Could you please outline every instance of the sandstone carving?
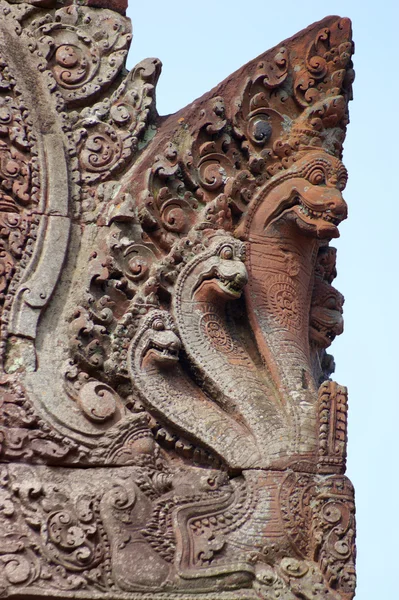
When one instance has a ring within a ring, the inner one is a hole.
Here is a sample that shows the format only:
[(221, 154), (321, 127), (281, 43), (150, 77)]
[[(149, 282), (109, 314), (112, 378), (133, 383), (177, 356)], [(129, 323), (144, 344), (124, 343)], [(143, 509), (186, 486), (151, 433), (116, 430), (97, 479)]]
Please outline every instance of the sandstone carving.
[(341, 161), (353, 77), (350, 21), (329, 16), (252, 61), (201, 98), (172, 116), (160, 117), (155, 108), (155, 89), (162, 63), (147, 58), (129, 73), (123, 67), (132, 35), (123, 0), (92, 0), (76, 3), (0, 1), (0, 596), (12, 598), (210, 600), (352, 600), (355, 592), (355, 531), (353, 486), (345, 476), (347, 411), (347, 389), (331, 380), (335, 362), (327, 350), (343, 329), (343, 295), (331, 285), (336, 275), (336, 251), (330, 244), (348, 213), (343, 193), (348, 175)]

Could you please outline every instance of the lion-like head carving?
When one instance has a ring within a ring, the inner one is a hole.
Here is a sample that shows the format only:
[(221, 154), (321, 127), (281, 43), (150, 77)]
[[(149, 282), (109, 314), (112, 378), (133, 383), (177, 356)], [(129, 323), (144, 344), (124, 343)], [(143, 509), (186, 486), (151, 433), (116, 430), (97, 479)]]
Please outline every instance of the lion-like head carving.
[(305, 235), (325, 240), (339, 237), (338, 226), (347, 216), (347, 205), (342, 196), (342, 192), (345, 187), (347, 179), (347, 172), (341, 161), (337, 158), (320, 149), (306, 152), (292, 166), (289, 170), (275, 176), (255, 198), (243, 220), (236, 230), (237, 235), (244, 238), (251, 238), (251, 234), (262, 235), (268, 226), (282, 221), (294, 223)]
[(165, 311), (159, 310), (152, 310), (144, 319), (132, 343), (132, 349), (140, 358), (140, 366), (144, 367), (150, 363), (156, 362), (158, 366), (167, 367), (173, 366), (179, 360), (179, 351), (182, 346), (172, 319)]
[(315, 284), (314, 293), (310, 315), (309, 331), (310, 339), (315, 345), (326, 348), (330, 346), (335, 337), (343, 332), (343, 316), (342, 318), (344, 298), (343, 295), (327, 282), (317, 277)]
[(304, 169), (300, 160), (297, 167), (301, 172), (300, 182), (295, 178), (291, 182), (293, 189), (293, 205), (292, 209), (297, 218), (297, 225), (306, 233), (324, 239), (329, 239), (340, 236), (337, 227), (347, 216), (347, 206), (342, 196), (342, 192), (346, 185), (347, 179), (347, 171), (340, 160), (324, 152), (315, 152), (303, 159)]
[(244, 263), (246, 250), (244, 243), (227, 235), (216, 236), (214, 241), (206, 251), (194, 259), (192, 265), (188, 265), (188, 269), (195, 280), (192, 289), (192, 299), (199, 301), (209, 301), (217, 298), (222, 301), (238, 299), (241, 295), (243, 289), (248, 280), (247, 270)]

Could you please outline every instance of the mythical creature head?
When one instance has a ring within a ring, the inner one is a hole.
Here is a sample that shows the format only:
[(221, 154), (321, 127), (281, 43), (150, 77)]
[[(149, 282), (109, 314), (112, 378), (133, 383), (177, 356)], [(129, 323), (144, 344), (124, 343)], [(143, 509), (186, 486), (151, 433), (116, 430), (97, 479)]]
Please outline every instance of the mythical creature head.
[(181, 343), (172, 319), (169, 314), (164, 311), (158, 310), (153, 310), (144, 318), (132, 343), (132, 353), (139, 357), (141, 367), (145, 368), (156, 362), (158, 366), (165, 367), (169, 367), (175, 364), (178, 360)]
[(343, 304), (344, 300), (343, 295), (332, 286), (325, 281), (316, 279), (313, 295), (314, 295), (310, 313), (310, 339), (315, 345), (326, 348), (330, 346), (335, 337), (343, 332)]
[(343, 316), (342, 318), (344, 298), (343, 295), (334, 288), (331, 284), (336, 275), (336, 249), (328, 246), (320, 248), (315, 269), (315, 279), (310, 311), (309, 332), (310, 340), (314, 346), (321, 348), (325, 348), (329, 347), (335, 337), (343, 332)]
[(277, 175), (273, 179), (255, 198), (242, 222), (237, 229), (237, 234), (243, 237), (248, 237), (253, 233), (261, 235), (268, 226), (280, 222), (283, 218), (285, 223), (294, 223), (304, 235), (327, 240), (335, 237), (339, 237), (338, 226), (347, 216), (347, 206), (342, 196), (342, 191), (345, 187), (347, 179), (347, 171), (340, 160), (323, 150), (312, 149), (300, 155), (290, 169)]
[(324, 239), (329, 239), (339, 236), (338, 226), (347, 216), (347, 207), (341, 192), (345, 188), (347, 180), (347, 172), (340, 160), (324, 152), (315, 151), (295, 163), (298, 174), (291, 181), (292, 190), (291, 195), (293, 203), (292, 210), (295, 216), (297, 226), (306, 234)]
[[(183, 282), (191, 281), (189, 286), (191, 298), (199, 302), (216, 300), (220, 302), (232, 300), (239, 298), (248, 279), (246, 268), (244, 264), (246, 253), (245, 244), (229, 235), (216, 235), (211, 242), (209, 248), (193, 259), (182, 272), (176, 286), (181, 289)], [(187, 289), (182, 291), (185, 298)]]

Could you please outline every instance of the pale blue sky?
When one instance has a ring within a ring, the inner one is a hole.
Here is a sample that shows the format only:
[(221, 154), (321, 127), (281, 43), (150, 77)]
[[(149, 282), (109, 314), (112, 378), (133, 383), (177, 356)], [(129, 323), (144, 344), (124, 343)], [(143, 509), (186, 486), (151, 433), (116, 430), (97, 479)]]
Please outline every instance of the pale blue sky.
[(352, 0), (328, 2), (252, 0), (248, 2), (206, 0), (191, 2), (181, 0), (140, 2), (130, 2), (129, 15), (133, 21), (134, 35), (128, 63), (129, 69), (144, 58), (153, 56), (161, 59), (164, 65), (157, 91), (157, 104), (160, 114), (175, 112), (210, 89), (243, 64), (314, 22), (332, 13), (352, 18), (356, 48), (354, 63), (357, 76), (354, 86), (354, 99), (350, 107), (351, 120), (345, 145), (344, 158), (350, 177), (345, 196), (349, 206), (349, 220), (341, 225), (341, 239), (333, 243), (338, 247), (338, 277), (334, 284), (345, 296), (345, 333), (334, 342), (332, 349), (338, 367), (333, 379), (349, 387), (349, 445), (348, 474), (356, 486), (358, 530), (358, 581), (357, 600), (396, 600), (399, 596), (396, 580), (398, 524), (397, 516), (399, 490), (396, 475), (399, 457), (399, 386), (396, 361), (399, 330), (398, 307), (398, 207), (399, 168), (395, 142), (399, 141), (398, 113), (399, 91), (399, 55), (397, 50), (399, 11), (398, 1)]

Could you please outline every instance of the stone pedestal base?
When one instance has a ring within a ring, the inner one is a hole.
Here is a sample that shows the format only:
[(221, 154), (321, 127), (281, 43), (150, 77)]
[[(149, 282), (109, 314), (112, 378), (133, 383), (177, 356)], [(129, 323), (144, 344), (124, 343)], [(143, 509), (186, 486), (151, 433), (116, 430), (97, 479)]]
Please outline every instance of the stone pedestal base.
[(347, 478), (341, 475), (323, 476), (305, 473), (251, 470), (233, 479), (217, 470), (191, 467), (183, 472), (159, 472), (148, 466), (86, 469), (19, 465), (1, 467), (1, 531), (0, 560), (2, 567), (0, 584), (3, 595), (13, 598), (35, 597), (128, 600), (205, 598), (209, 600), (300, 598), (313, 599), (319, 597), (335, 600), (352, 598), (354, 579), (352, 544), (354, 522), (352, 486)]

